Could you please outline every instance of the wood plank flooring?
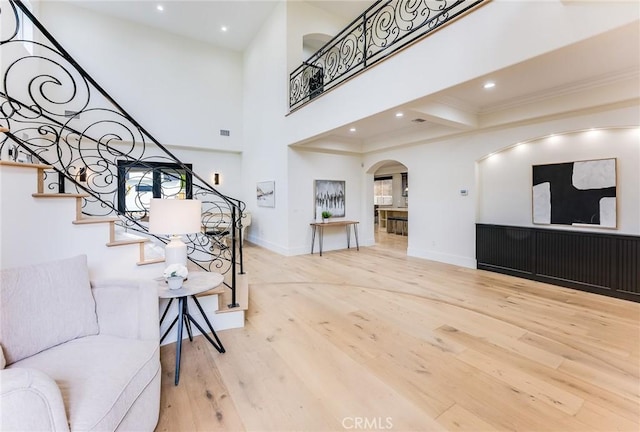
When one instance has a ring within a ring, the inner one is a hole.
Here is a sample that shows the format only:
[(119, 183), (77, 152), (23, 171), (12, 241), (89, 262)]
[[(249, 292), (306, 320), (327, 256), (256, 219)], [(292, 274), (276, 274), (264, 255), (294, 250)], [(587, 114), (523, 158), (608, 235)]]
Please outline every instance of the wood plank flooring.
[(200, 336), (183, 344), (180, 385), (173, 386), (175, 343), (162, 347), (162, 398), (158, 431), (323, 431), (360, 430), (425, 431), (640, 431), (640, 304), (486, 272), (406, 257), (406, 237), (382, 234), (378, 246), (293, 257), (284, 257), (246, 243), (245, 256), (251, 289), (246, 327), (218, 333), (227, 351), (220, 355)]

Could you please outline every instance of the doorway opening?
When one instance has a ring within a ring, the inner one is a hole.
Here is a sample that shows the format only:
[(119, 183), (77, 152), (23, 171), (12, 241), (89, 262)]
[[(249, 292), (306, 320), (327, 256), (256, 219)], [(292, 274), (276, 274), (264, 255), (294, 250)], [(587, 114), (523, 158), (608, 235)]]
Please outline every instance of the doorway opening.
[(406, 253), (409, 236), (409, 178), (407, 166), (395, 160), (386, 160), (374, 165), (370, 171), (373, 175), (373, 201), (374, 223), (374, 239), (377, 247)]

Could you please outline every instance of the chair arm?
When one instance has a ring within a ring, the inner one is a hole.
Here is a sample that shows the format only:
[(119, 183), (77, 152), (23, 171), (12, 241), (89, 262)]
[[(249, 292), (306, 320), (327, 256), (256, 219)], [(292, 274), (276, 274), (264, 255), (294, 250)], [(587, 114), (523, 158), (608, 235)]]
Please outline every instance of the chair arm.
[(98, 319), (99, 333), (131, 339), (144, 339), (159, 340), (159, 305), (156, 282), (150, 281), (119, 280), (106, 280), (102, 281), (92, 281), (92, 290), (96, 303), (96, 311)]
[(38, 370), (23, 368), (12, 368), (0, 370), (0, 430), (5, 431), (69, 431), (69, 427), (62, 396), (60, 390), (53, 379)]

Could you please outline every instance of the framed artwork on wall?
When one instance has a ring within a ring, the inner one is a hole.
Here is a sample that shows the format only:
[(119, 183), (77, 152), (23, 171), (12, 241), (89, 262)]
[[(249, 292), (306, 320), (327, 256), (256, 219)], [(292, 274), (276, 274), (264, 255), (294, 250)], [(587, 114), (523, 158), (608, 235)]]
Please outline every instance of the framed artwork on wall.
[(532, 166), (532, 216), (534, 224), (553, 224), (610, 228), (617, 228), (617, 202), (616, 189), (617, 185), (616, 164), (616, 158), (540, 165)]
[(345, 197), (346, 185), (345, 181), (327, 180), (315, 180), (314, 197), (315, 218), (317, 219), (323, 211), (329, 211), (332, 217), (344, 217), (346, 205)]
[(275, 207), (275, 181), (265, 181), (261, 182), (258, 182), (256, 191), (257, 195), (257, 203), (259, 207)]

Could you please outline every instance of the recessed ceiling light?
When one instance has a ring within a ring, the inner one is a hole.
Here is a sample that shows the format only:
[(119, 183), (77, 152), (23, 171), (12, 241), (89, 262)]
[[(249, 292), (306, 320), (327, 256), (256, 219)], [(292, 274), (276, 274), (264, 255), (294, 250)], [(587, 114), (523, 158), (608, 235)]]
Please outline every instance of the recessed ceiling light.
[(356, 132), (356, 128), (354, 127), (353, 127), (348, 130), (351, 132)]
[(401, 112), (399, 112), (394, 115), (397, 117), (403, 117), (404, 114)]
[(223, 32), (227, 32), (228, 31), (228, 27), (226, 26), (222, 26), (220, 30)]
[(484, 89), (487, 89), (494, 88), (496, 84), (494, 83), (496, 82), (489, 81), (491, 82), (486, 82), (483, 86)]
[(163, 5), (160, 5), (160, 4), (156, 6), (156, 8), (159, 12), (163, 12), (164, 10), (164, 9)]

